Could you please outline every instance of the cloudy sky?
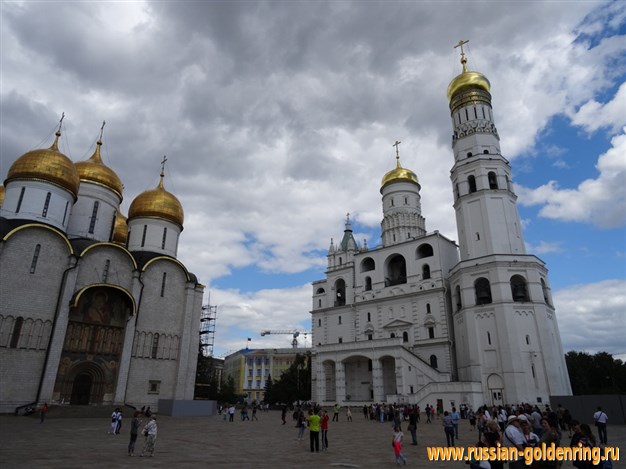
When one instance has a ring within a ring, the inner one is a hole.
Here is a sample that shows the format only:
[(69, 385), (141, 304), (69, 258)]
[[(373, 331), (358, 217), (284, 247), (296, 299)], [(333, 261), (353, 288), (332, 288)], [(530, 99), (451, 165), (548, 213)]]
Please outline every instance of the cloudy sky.
[(290, 335), (259, 336), (262, 329), (310, 329), (311, 281), (323, 278), (330, 237), (341, 238), (345, 214), (349, 211), (357, 239), (373, 247), (380, 243), (380, 178), (394, 166), (392, 142), (400, 140), (401, 163), (418, 174), (427, 229), (457, 239), (449, 174), (453, 161), (446, 87), (460, 70), (458, 51), (452, 47), (461, 39), (468, 39), (469, 67), (485, 74), (492, 84), (493, 106), (503, 154), (511, 161), (528, 250), (547, 262), (565, 350), (607, 351), (625, 355), (626, 293), (626, 2), (495, 2), (491, 1), (241, 2), (1, 1), (1, 65), (0, 177), (2, 181), (14, 160), (31, 149), (49, 146), (61, 114), (65, 112), (62, 151), (76, 162), (90, 157), (105, 119), (103, 158), (125, 183), (123, 212), (138, 194), (157, 185), (162, 156), (167, 154), (166, 187), (182, 201), (186, 217), (178, 256), (207, 286), (205, 300), (218, 307), (215, 356), (245, 347), (249, 336), (251, 347), (290, 346)]

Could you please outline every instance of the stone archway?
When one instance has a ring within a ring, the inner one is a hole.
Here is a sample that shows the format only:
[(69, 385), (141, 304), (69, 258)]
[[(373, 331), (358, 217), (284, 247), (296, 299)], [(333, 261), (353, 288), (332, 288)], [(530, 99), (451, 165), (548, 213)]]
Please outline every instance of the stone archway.
[(490, 398), (492, 405), (497, 406), (504, 404), (504, 384), (501, 376), (497, 374), (490, 374), (487, 379), (487, 385)]
[(99, 285), (85, 288), (76, 293), (70, 308), (63, 349), (55, 383), (54, 398), (74, 405), (105, 404), (113, 402), (124, 341), (126, 325), (129, 318), (134, 312), (134, 300), (127, 291), (119, 288)]

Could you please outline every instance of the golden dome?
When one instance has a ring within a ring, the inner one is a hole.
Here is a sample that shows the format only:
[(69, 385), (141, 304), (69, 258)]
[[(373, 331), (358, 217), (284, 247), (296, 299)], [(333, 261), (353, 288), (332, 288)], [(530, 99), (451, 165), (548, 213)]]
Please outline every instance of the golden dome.
[(2, 185), (0, 185), (0, 209), (2, 206), (4, 201), (5, 195), (5, 187)]
[(112, 242), (119, 244), (126, 245), (128, 233), (127, 218), (120, 212), (118, 212), (115, 220), (112, 238)]
[(397, 167), (394, 169), (386, 173), (382, 179), (381, 184), (381, 189), (388, 184), (394, 182), (398, 182), (402, 181), (407, 182), (412, 182), (416, 184), (419, 184), (416, 174), (412, 171), (401, 166), (397, 158)]
[(77, 197), (80, 181), (76, 168), (70, 159), (58, 150), (58, 140), (61, 135), (60, 131), (57, 131), (55, 140), (49, 149), (38, 149), (27, 152), (16, 160), (12, 165), (8, 172), (5, 184), (10, 181), (18, 179), (28, 179), (41, 180), (52, 183), (64, 188), (73, 194), (75, 199)]
[(75, 166), (78, 172), (80, 180), (105, 186), (118, 194), (121, 199), (122, 195), (123, 186), (117, 174), (103, 163), (100, 154), (100, 149), (102, 142), (98, 140), (94, 153), (88, 160), (75, 163)]
[(182, 206), (179, 201), (175, 196), (164, 189), (163, 180), (164, 176), (161, 172), (161, 178), (157, 188), (143, 192), (134, 199), (129, 208), (129, 219), (140, 217), (153, 217), (166, 219), (183, 227), (184, 215)]
[[(490, 83), (484, 75), (478, 72), (467, 70), (467, 60), (463, 51), (462, 46), (461, 48), (461, 62), (463, 69), (462, 73), (455, 77), (450, 83), (447, 90), (447, 97), (449, 102), (457, 94), (463, 91), (473, 89), (477, 89), (489, 92), (490, 90)], [(468, 41), (462, 41), (458, 44), (461, 46)]]

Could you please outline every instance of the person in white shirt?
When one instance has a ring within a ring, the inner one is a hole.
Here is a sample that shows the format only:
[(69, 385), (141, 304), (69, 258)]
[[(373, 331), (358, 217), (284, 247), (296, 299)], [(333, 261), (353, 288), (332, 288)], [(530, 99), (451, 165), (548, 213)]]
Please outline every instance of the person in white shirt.
[(521, 427), (519, 417), (515, 415), (508, 416), (507, 424), (504, 434), (503, 442), (505, 446), (513, 448), (514, 447), (519, 450), (519, 458), (515, 461), (509, 461), (509, 469), (518, 469), (525, 468), (525, 462), (523, 458), (523, 451), (526, 440)]
[(607, 444), (607, 424), (608, 418), (607, 414), (603, 411), (599, 405), (597, 409), (593, 416), (598, 432), (600, 443)]

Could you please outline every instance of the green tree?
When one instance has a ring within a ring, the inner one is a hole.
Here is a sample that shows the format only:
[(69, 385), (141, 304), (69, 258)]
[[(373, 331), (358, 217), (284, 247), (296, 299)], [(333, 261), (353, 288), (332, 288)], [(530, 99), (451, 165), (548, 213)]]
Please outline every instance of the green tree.
[(268, 377), (265, 384), (264, 391), (264, 397), (263, 401), (267, 403), (272, 403), (273, 401), (273, 396), (272, 398), (273, 390), (273, 383), (271, 375), (268, 375)]
[(271, 401), (274, 403), (283, 403), (290, 404), (296, 401), (307, 401), (311, 399), (311, 356), (309, 352), (305, 354), (297, 354), (295, 359), (291, 366), (281, 374), (280, 380), (272, 384)]
[(220, 402), (237, 403), (238, 397), (236, 390), (234, 378), (229, 374), (227, 378), (222, 384), (221, 389), (218, 395), (218, 399)]
[(567, 366), (573, 393), (575, 395), (592, 394), (614, 394), (626, 392), (626, 365), (620, 359), (614, 359), (612, 355), (606, 352), (599, 352), (594, 355), (584, 352), (569, 351), (565, 356)]

